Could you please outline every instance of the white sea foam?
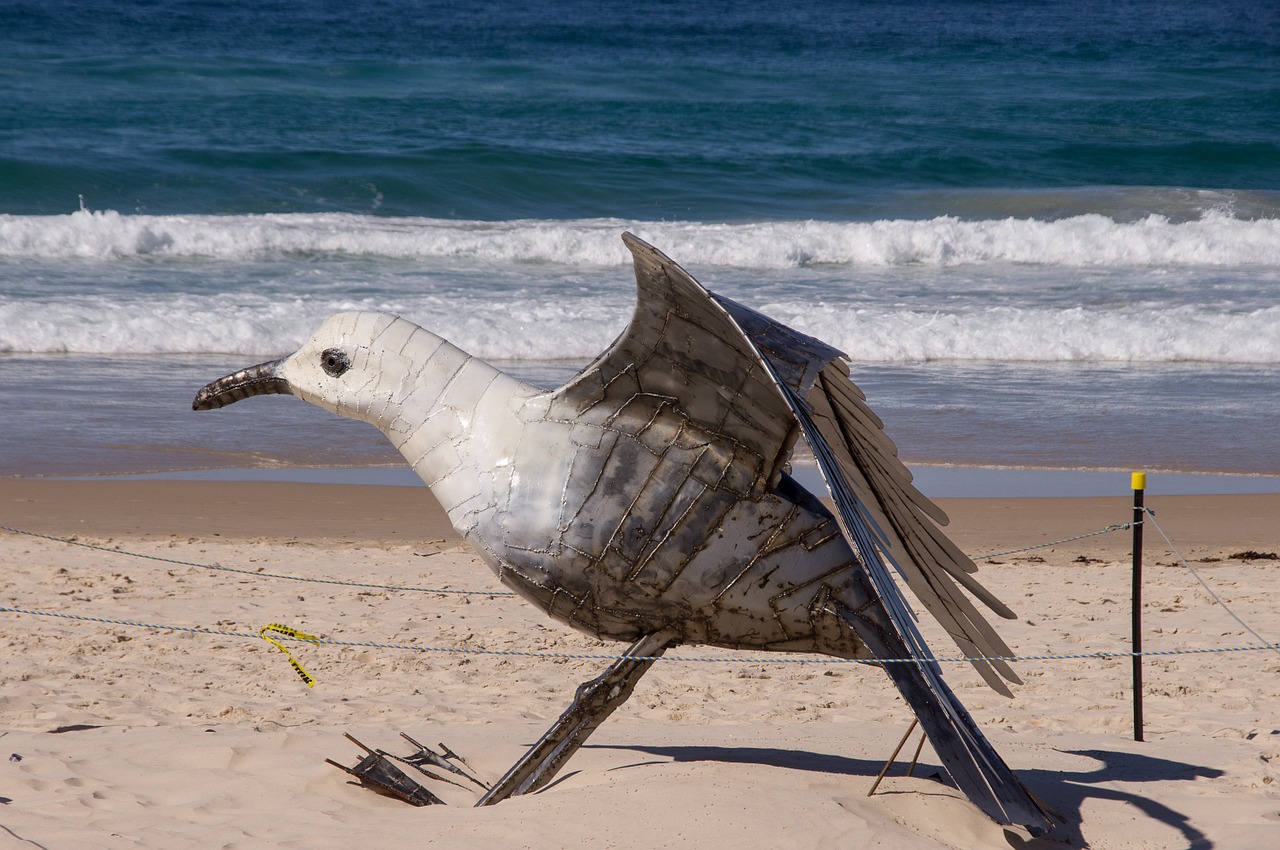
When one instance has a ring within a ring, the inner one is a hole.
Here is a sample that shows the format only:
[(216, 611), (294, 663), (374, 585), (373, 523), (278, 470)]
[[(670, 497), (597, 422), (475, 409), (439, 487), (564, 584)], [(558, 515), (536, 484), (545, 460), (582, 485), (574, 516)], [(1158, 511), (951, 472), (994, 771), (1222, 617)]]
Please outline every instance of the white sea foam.
[[(223, 352), (267, 356), (294, 350), (327, 315), (343, 309), (373, 309), (394, 311), (436, 330), (466, 350), (487, 358), (521, 360), (587, 359), (602, 351), (625, 324), (632, 306), (624, 297), (577, 298), (551, 303), (534, 298), (515, 298), (500, 304), (420, 296), (398, 299), (277, 299), (265, 298), (184, 295), (123, 301), (92, 295), (37, 306), (28, 301), (0, 301), (0, 351), (122, 354)], [(1197, 308), (1129, 308), (1107, 311), (997, 306), (958, 312), (903, 310), (778, 300), (757, 306), (780, 320), (840, 347), (858, 362), (914, 362), (945, 359), (1044, 362), (1151, 362), (1280, 363), (1280, 306), (1236, 313), (1216, 313)]]
[(741, 271), (706, 274), (706, 283), (869, 362), (916, 362), (942, 359), (1047, 362), (1181, 362), (1280, 364), (1280, 220), (1241, 220), (1219, 212), (1179, 224), (1155, 216), (1128, 224), (1091, 214), (1051, 221), (1017, 219), (979, 221), (781, 222), (731, 225), (623, 222), (615, 220), (471, 222), (333, 215), (227, 216), (137, 216), (83, 211), (59, 217), (0, 216), (0, 352), (143, 354), (222, 352), (264, 356), (293, 350), (325, 316), (342, 308), (394, 311), (432, 328), (478, 356), (518, 360), (586, 359), (600, 352), (626, 324), (634, 297), (618, 232), (630, 228), (691, 268), (735, 267)]
[(766, 307), (766, 312), (814, 336), (831, 341), (858, 362), (920, 362), (934, 360), (975, 360), (1021, 362), (1199, 362), (1273, 364), (1280, 362), (1280, 307), (1231, 314), (1207, 313), (1197, 308), (1125, 309), (1104, 312), (1080, 308), (1055, 309), (995, 307), (959, 313), (868, 310), (834, 310), (796, 304), (779, 304)]
[(44, 304), (0, 299), (0, 353), (160, 354), (221, 352), (251, 355), (286, 353), (297, 348), (328, 315), (345, 310), (375, 310), (399, 313), (447, 335), (452, 341), (479, 356), (516, 360), (543, 360), (591, 357), (603, 349), (626, 321), (627, 306), (594, 304), (577, 300), (558, 309), (527, 300), (515, 300), (499, 310), (464, 303), (447, 305), (432, 297), (390, 301), (382, 299), (274, 299), (240, 295), (234, 303), (226, 298), (186, 295), (122, 300), (101, 296), (85, 296)]
[(498, 263), (543, 262), (575, 266), (622, 265), (629, 260), (617, 234), (628, 228), (689, 264), (774, 270), (821, 264), (869, 267), (921, 265), (951, 267), (969, 264), (1014, 263), (1082, 267), (1219, 266), (1257, 265), (1280, 267), (1280, 219), (1239, 219), (1222, 212), (1208, 212), (1199, 220), (1175, 222), (1157, 214), (1135, 222), (1119, 222), (1094, 213), (1055, 220), (1013, 219), (969, 221), (951, 217), (867, 222), (776, 222), (733, 224), (632, 222), (600, 219), (587, 220), (482, 222), (327, 214), (220, 216), (155, 216), (79, 211), (65, 216), (0, 216), (0, 258), (113, 260), (147, 256), (237, 260), (300, 254), (334, 254), (394, 258), (461, 259)]

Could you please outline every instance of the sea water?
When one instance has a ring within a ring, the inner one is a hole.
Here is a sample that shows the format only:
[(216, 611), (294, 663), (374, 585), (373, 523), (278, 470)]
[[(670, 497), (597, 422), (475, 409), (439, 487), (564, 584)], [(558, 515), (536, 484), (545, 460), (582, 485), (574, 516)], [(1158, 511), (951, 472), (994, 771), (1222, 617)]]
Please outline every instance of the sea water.
[(707, 286), (839, 347), (907, 461), (931, 464), (1280, 474), (1280, 6), (1251, 2), (966, 2), (735, 4), (470, 3), (127, 0), (111, 4), (50, 0), (0, 5), (0, 475), (56, 475), (293, 465), (380, 465), (397, 461), (377, 432), (286, 398), (260, 399), (210, 414), (189, 411), (196, 388), (229, 371), (293, 350), (328, 313), (351, 308), (395, 311), (539, 384), (558, 385), (626, 327), (635, 287), (619, 234), (629, 229), (676, 259)]

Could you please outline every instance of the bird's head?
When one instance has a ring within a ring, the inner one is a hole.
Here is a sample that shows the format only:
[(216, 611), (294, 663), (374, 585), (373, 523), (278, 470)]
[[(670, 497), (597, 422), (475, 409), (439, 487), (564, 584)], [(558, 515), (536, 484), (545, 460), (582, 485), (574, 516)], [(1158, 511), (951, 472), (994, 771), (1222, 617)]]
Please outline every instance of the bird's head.
[(373, 344), (390, 325), (403, 321), (389, 314), (350, 312), (332, 316), (291, 356), (255, 365), (214, 381), (200, 389), (193, 402), (193, 410), (217, 409), (251, 396), (270, 394), (291, 394), (336, 413), (353, 418), (366, 419), (373, 402), (384, 389), (388, 378), (385, 351)]

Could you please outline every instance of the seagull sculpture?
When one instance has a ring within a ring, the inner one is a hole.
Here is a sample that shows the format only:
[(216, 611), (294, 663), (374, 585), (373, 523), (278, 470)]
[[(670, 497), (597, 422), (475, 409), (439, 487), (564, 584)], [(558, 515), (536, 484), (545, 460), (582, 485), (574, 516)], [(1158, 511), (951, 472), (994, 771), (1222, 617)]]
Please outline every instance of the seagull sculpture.
[[(561, 622), (599, 638), (631, 642), (630, 648), (598, 678), (583, 685), (560, 720), (478, 801), (481, 806), (544, 787), (667, 648), (680, 644), (825, 655), (880, 664), (911, 707), (958, 789), (993, 820), (1044, 834), (1055, 817), (1018, 780), (947, 686), (886, 563), (896, 566), (924, 609), (938, 620), (966, 656), (979, 659), (1012, 655), (964, 590), (1004, 618), (1014, 614), (973, 578), (974, 564), (940, 530), (947, 516), (917, 491), (878, 419), (851, 380), (843, 353), (704, 288), (666, 255), (627, 232), (622, 237), (634, 260), (639, 297), (631, 323), (611, 347), (564, 386), (553, 392), (519, 381), (399, 316), (352, 311), (330, 317), (296, 354), (232, 374), (201, 388), (192, 407), (207, 411), (259, 394), (285, 393), (380, 428), (434, 493), (453, 524), (507, 587)], [(800, 437), (811, 447), (835, 507), (833, 512), (789, 475), (788, 462)], [(972, 662), (990, 685), (1004, 694), (1018, 676), (1001, 660)]]

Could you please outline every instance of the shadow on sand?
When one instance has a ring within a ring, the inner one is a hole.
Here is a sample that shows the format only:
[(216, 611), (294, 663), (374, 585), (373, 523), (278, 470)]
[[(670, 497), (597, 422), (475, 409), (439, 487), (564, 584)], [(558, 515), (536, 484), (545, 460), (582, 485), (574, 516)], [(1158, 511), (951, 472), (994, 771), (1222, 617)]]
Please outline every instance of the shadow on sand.
[[(1214, 845), (1207, 835), (1195, 827), (1186, 816), (1146, 796), (1112, 787), (1098, 787), (1100, 783), (1138, 783), (1184, 781), (1222, 776), (1221, 770), (1140, 754), (1093, 749), (1059, 751), (1094, 761), (1086, 771), (1027, 769), (1016, 772), (1041, 800), (1065, 818), (1065, 822), (1049, 836), (1028, 840), (1010, 830), (1005, 833), (1011, 847), (1034, 850), (1065, 846), (1088, 847), (1080, 831), (1081, 811), (1086, 799), (1126, 802), (1150, 818), (1181, 832), (1188, 850), (1210, 850)], [(606, 745), (587, 745), (583, 748), (637, 751), (679, 762), (713, 762), (762, 765), (796, 770), (863, 777), (870, 783), (883, 767), (883, 762), (796, 750), (754, 747)], [(914, 775), (944, 781), (945, 771), (932, 761), (921, 761)], [(890, 771), (889, 776), (905, 774), (906, 764), (898, 763)]]

